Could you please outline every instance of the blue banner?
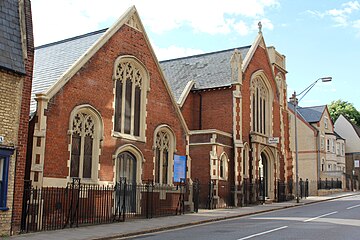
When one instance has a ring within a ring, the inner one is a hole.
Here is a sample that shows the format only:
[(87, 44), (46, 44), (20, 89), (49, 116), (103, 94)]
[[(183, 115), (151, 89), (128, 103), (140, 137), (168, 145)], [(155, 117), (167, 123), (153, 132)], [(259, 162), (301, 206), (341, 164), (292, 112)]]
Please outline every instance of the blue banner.
[(180, 182), (180, 179), (186, 179), (186, 166), (187, 158), (186, 156), (182, 156), (174, 154), (174, 182)]

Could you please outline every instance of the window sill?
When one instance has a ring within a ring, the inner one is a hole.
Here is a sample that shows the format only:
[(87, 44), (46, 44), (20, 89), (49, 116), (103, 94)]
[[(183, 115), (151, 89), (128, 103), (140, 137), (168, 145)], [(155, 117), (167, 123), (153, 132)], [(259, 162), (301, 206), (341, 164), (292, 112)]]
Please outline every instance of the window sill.
[(141, 142), (145, 142), (145, 139), (142, 137), (132, 136), (134, 135), (119, 133), (121, 132), (112, 131), (112, 137), (125, 139), (128, 140), (136, 141)]
[(0, 211), (8, 211), (10, 209), (7, 207), (0, 207)]

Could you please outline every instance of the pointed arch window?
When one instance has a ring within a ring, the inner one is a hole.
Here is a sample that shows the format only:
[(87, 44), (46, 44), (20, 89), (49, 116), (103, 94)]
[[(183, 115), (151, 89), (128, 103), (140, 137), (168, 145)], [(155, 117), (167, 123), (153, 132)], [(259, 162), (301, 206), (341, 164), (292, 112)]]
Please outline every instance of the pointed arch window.
[(259, 77), (252, 79), (252, 99), (251, 97), (252, 105), (251, 103), (252, 109), (252, 130), (255, 132), (263, 134), (268, 134), (267, 126), (270, 124), (268, 124), (269, 118), (268, 120), (269, 108), (268, 106), (269, 102), (269, 94), (267, 88), (264, 83), (262, 79)]
[(116, 62), (114, 68), (115, 90), (115, 104), (114, 127), (114, 135), (127, 138), (134, 138), (138, 140), (144, 140), (145, 122), (145, 115), (146, 91), (148, 84), (147, 72), (141, 63), (132, 57), (119, 57)]
[(219, 177), (220, 179), (225, 180), (227, 179), (228, 165), (228, 159), (225, 153), (224, 153), (220, 156), (219, 165)]
[(156, 131), (155, 146), (155, 182), (162, 184), (169, 184), (172, 182), (173, 172), (173, 166), (174, 144), (174, 137), (171, 131), (164, 128)]
[(99, 153), (100, 141), (99, 120), (90, 110), (86, 108), (82, 108), (74, 113), (71, 120), (71, 127), (70, 131), (71, 135), (70, 150), (71, 148), (70, 159), (70, 177), (77, 177), (90, 180), (97, 180), (97, 167)]

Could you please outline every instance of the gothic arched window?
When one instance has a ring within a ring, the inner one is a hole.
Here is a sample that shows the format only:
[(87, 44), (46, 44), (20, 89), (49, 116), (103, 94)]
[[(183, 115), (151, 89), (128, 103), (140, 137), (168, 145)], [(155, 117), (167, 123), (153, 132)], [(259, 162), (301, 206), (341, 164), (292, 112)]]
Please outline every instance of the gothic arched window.
[(172, 133), (168, 128), (162, 128), (157, 131), (156, 130), (155, 145), (155, 183), (166, 184), (172, 183), (171, 182), (173, 174), (173, 166), (174, 144), (174, 137)]
[(267, 126), (269, 125), (268, 122), (270, 120), (268, 116), (269, 112), (269, 95), (267, 87), (266, 88), (264, 81), (259, 77), (257, 77), (252, 80), (252, 86), (251, 90), (252, 92), (251, 99), (252, 103), (251, 107), (252, 111), (252, 130), (255, 132), (263, 134), (268, 134)]
[(93, 115), (92, 112), (85, 108), (75, 112), (72, 116), (71, 123), (71, 147), (70, 170), (70, 177), (77, 177), (86, 179), (90, 179), (97, 180), (97, 172), (98, 166), (95, 164), (98, 163), (98, 157), (100, 137), (99, 129), (98, 124), (98, 118)]
[(142, 140), (145, 138), (145, 115), (146, 91), (148, 84), (148, 79), (146, 70), (139, 61), (132, 57), (121, 57), (116, 60), (114, 71), (115, 87), (115, 105), (114, 128), (114, 136), (131, 137), (135, 137), (135, 139)]

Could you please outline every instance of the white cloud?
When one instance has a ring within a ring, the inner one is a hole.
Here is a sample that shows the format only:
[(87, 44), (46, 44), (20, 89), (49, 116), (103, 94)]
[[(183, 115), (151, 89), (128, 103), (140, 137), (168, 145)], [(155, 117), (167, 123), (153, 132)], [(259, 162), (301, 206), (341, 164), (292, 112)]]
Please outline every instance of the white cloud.
[[(225, 34), (235, 31), (242, 35), (248, 34), (250, 29), (249, 25), (254, 19), (258, 19), (264, 17), (265, 8), (275, 8), (279, 6), (279, 0), (222, 0), (224, 1), (192, 0), (173, 1), (163, 0), (105, 0), (101, 1), (95, 0), (64, 0), (60, 1), (38, 0), (32, 0), (33, 21), (34, 25), (35, 44), (38, 45), (97, 30), (100, 28), (109, 26), (119, 18), (130, 6), (135, 5), (147, 30), (159, 33), (165, 32), (185, 26), (191, 27), (194, 31), (211, 34)], [(236, 20), (240, 17), (248, 22)]]
[(172, 45), (168, 47), (164, 48), (161, 48), (153, 44), (152, 45), (159, 61), (183, 57), (195, 55), (204, 53), (204, 51), (200, 49), (186, 48), (184, 48)]
[(353, 20), (353, 18), (355, 14), (354, 13), (360, 10), (360, 5), (359, 1), (348, 1), (350, 2), (343, 3), (340, 8), (336, 8), (332, 9), (322, 12), (310, 10), (307, 10), (307, 13), (316, 16), (320, 18), (330, 17), (335, 23), (334, 27), (348, 27), (348, 26), (352, 27), (357, 28), (357, 21), (359, 20)]
[(233, 24), (233, 26), (234, 30), (240, 34), (241, 36), (245, 36), (249, 34), (249, 27), (247, 25), (244, 21), (240, 21), (238, 22)]

